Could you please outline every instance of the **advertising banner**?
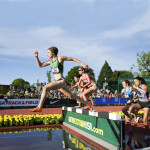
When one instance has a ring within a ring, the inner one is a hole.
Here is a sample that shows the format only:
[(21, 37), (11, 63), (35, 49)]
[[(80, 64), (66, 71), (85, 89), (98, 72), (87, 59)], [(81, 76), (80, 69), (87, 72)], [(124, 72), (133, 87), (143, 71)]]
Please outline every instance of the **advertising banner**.
[(41, 99), (0, 99), (0, 107), (19, 107), (22, 106), (20, 107), (25, 106), (37, 106), (40, 100)]
[[(41, 99), (35, 98), (27, 98), (29, 99), (23, 98), (25, 99), (0, 99), (0, 108), (15, 107), (33, 106), (37, 106), (39, 104), (40, 100)], [(54, 99), (46, 98), (45, 103), (44, 101), (43, 107), (49, 108), (53, 107), (53, 108), (57, 107), (68, 106), (75, 106), (77, 105), (77, 101), (76, 100), (64, 99)]]
[[(77, 113), (72, 111), (64, 111), (64, 125), (68, 125), (77, 129), (75, 130), (79, 129), (79, 133), (81, 134), (83, 130), (84, 133), (83, 134), (84, 136), (86, 132), (90, 136), (95, 137), (99, 139), (98, 141), (102, 140), (103, 142), (100, 144), (102, 144), (105, 142), (104, 141), (119, 148), (119, 149), (124, 147), (124, 138), (125, 140), (124, 131), (124, 121), (120, 120), (116, 120), (108, 119), (110, 115), (106, 115), (106, 111), (103, 116), (103, 113), (104, 112), (100, 112), (98, 116), (91, 115), (88, 115), (86, 112), (85, 114), (80, 112), (81, 113)], [(101, 116), (103, 117), (99, 117), (99, 116)], [(107, 143), (106, 145), (108, 145)], [(108, 117), (105, 117), (106, 116)]]
[(94, 106), (95, 105), (101, 105), (114, 104), (118, 105), (122, 104), (126, 104), (126, 98), (124, 97), (121, 98), (115, 97), (110, 98), (112, 99), (108, 98), (95, 98)]

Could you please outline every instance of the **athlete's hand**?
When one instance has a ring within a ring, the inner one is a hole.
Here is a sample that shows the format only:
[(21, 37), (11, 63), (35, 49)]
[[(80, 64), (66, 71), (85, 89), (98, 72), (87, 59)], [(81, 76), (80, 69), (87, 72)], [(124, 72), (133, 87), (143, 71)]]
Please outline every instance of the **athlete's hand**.
[(134, 83), (133, 86), (133, 88), (137, 89), (137, 87)]
[(118, 94), (118, 92), (119, 91), (115, 90), (115, 94)]
[(83, 65), (82, 64), (83, 68), (88, 68), (88, 65), (84, 64)]
[(127, 103), (131, 103), (131, 100), (128, 100)]
[(38, 57), (38, 51), (35, 51), (34, 53), (35, 57)]
[(134, 98), (133, 101), (136, 102), (139, 100), (136, 98)]

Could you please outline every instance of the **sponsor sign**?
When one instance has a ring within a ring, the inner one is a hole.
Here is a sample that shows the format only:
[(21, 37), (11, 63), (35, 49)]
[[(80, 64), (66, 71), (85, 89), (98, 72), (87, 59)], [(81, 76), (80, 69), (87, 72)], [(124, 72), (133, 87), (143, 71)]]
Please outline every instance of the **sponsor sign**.
[(95, 98), (95, 99), (94, 105), (102, 105), (113, 104), (118, 105), (122, 104), (126, 104), (126, 98), (124, 97), (119, 98), (117, 97), (112, 97), (111, 99), (109, 98)]
[(123, 131), (123, 126), (122, 128), (123, 123), (122, 120), (112, 120), (105, 118), (98, 117), (85, 114), (78, 113), (70, 111), (64, 111), (64, 122), (72, 126), (77, 128), (81, 131), (88, 133), (90, 135), (95, 136), (95, 137), (107, 142), (117, 147), (122, 147), (123, 141), (122, 142)]
[(40, 100), (41, 99), (0, 99), (0, 107), (9, 107), (16, 106), (14, 107), (18, 106), (16, 107), (20, 106), (18, 107), (23, 106), (37, 106)]

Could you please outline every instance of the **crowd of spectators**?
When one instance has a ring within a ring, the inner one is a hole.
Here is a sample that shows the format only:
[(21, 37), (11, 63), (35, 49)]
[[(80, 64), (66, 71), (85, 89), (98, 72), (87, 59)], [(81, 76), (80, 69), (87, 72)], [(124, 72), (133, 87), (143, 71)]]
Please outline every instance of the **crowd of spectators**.
[[(43, 83), (41, 83), (39, 87), (38, 85), (38, 88), (30, 88), (23, 90), (25, 89), (19, 88), (15, 90), (11, 90), (4, 96), (5, 95), (0, 95), (1, 100), (3, 98), (19, 99), (30, 98), (40, 98), (42, 91), (43, 87), (47, 84)], [(110, 98), (115, 97), (115, 95), (107, 89), (105, 88), (107, 87), (103, 87), (103, 89), (97, 89), (97, 92), (93, 93), (92, 97), (95, 98), (105, 98), (109, 97)], [(51, 99), (66, 99), (67, 97), (62, 93), (60, 92), (62, 91), (56, 90), (52, 90), (47, 93), (47, 97), (49, 97)], [(76, 88), (72, 90), (73, 94), (77, 95), (79, 94), (81, 90), (77, 88)]]
[(103, 89), (98, 89), (95, 97), (100, 98), (109, 98), (112, 99), (110, 98), (117, 96), (110, 91), (111, 90), (106, 89), (106, 87), (103, 87)]

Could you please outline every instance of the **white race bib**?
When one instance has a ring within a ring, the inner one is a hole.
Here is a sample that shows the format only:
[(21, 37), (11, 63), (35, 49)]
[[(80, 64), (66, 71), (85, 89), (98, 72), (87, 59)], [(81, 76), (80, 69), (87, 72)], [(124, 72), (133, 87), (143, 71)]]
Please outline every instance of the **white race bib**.
[(53, 73), (58, 73), (59, 72), (59, 68), (57, 67), (53, 67), (52, 70)]
[(138, 94), (140, 93), (137, 94), (139, 98), (144, 98), (144, 94)]
[(127, 94), (125, 94), (125, 98), (129, 98), (129, 95)]

